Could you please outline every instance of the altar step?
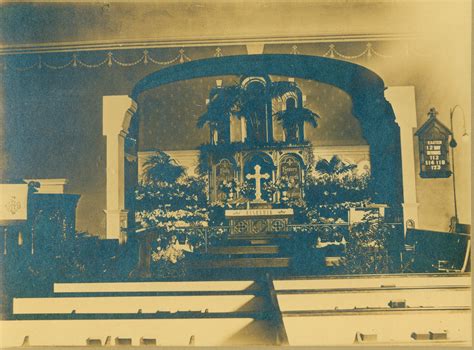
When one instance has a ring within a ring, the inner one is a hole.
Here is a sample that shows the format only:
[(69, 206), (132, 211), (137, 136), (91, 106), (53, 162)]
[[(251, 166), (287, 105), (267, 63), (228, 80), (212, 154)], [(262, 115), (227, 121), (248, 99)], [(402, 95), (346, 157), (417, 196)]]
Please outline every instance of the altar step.
[(289, 239), (290, 235), (286, 233), (272, 233), (268, 232), (270, 233), (258, 234), (251, 234), (245, 235), (241, 234), (237, 235), (237, 234), (232, 235), (232, 234), (228, 236), (228, 239), (234, 241), (256, 241), (260, 240), (271, 241), (278, 241), (285, 240)]
[(203, 258), (196, 259), (192, 261), (189, 266), (190, 269), (226, 269), (259, 268), (289, 268), (291, 257), (281, 257), (277, 256), (273, 257), (262, 257), (258, 256), (252, 257), (233, 257), (235, 256), (226, 257), (211, 255)]
[(196, 255), (189, 263), (189, 268), (194, 270), (221, 269), (225, 270), (246, 269), (284, 269), (290, 267), (291, 254), (288, 253), (288, 234), (271, 233), (267, 233), (248, 235), (230, 235), (228, 240), (224, 243), (220, 245), (209, 247), (207, 251)]
[[(223, 255), (238, 255), (261, 254), (279, 254), (280, 250), (279, 246), (275, 245), (267, 245), (267, 240), (262, 241), (258, 240), (254, 242), (253, 241), (254, 245), (247, 245), (227, 246), (216, 246), (208, 248), (208, 254)], [(260, 244), (263, 243), (262, 245), (255, 245), (256, 244)]]

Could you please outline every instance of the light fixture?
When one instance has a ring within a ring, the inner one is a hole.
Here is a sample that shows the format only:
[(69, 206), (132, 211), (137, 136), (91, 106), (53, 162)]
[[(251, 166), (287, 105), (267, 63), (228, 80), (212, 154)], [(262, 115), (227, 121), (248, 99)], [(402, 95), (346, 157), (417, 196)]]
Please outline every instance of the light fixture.
[(461, 111), (463, 116), (463, 126), (464, 132), (462, 135), (462, 139), (463, 143), (465, 143), (470, 140), (469, 139), (469, 135), (467, 132), (465, 121), (465, 115), (464, 111), (460, 105), (456, 105), (452, 108), (450, 108), (450, 124), (452, 136), (451, 134), (450, 148), (454, 148), (458, 145), (454, 137), (454, 133), (453, 122), (454, 113), (458, 107)]
[(454, 136), (453, 119), (455, 110), (458, 108), (461, 110), (463, 117), (463, 124), (464, 132), (462, 138), (463, 143), (465, 143), (469, 140), (469, 136), (466, 129), (465, 120), (465, 115), (464, 111), (461, 106), (457, 105), (450, 109), (450, 117), (451, 139), (449, 145), (452, 149), (451, 155), (452, 159), (452, 177), (453, 181), (454, 211), (454, 216), (451, 220), (452, 224), (450, 228), (450, 232), (456, 232), (456, 226), (459, 222), (458, 213), (456, 193), (455, 166), (454, 148), (458, 145)]

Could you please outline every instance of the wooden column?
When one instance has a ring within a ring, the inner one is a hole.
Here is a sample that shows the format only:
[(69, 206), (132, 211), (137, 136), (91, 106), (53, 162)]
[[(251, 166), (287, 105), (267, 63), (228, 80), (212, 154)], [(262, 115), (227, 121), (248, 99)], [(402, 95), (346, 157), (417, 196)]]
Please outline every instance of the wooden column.
[(403, 182), (403, 210), (405, 233), (406, 231), (406, 224), (408, 220), (413, 220), (416, 228), (418, 224), (418, 209), (419, 203), (417, 202), (416, 189), (416, 180), (414, 152), (415, 152), (413, 140), (414, 130), (417, 126), (416, 103), (414, 86), (400, 86), (396, 87), (390, 87), (385, 90), (385, 97), (391, 104), (396, 117), (396, 122), (400, 128), (402, 166)]
[(127, 96), (103, 96), (103, 135), (107, 138), (106, 169), (106, 239), (118, 239), (121, 243), (125, 241), (126, 237), (123, 233), (123, 229), (128, 228), (128, 212), (125, 206), (125, 138), (127, 137), (131, 119), (136, 110), (136, 104), (132, 99)]

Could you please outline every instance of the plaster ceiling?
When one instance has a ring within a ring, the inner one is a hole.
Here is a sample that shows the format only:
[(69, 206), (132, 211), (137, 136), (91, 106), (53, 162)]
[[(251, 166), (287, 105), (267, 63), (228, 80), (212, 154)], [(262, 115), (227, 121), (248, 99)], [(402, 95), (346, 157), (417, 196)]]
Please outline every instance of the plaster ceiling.
[(471, 21), (470, 1), (459, 0), (443, 1), (389, 1), (385, 0), (363, 1), (312, 1), (167, 1), (147, 3), (47, 3), (37, 4), (13, 3), (0, 5), (0, 49), (27, 46), (70, 44), (77, 45), (100, 43), (120, 43), (125, 45), (138, 42), (159, 41), (170, 46), (189, 43), (195, 45), (197, 41), (217, 41), (221, 43), (244, 43), (262, 39), (278, 38), (281, 42), (295, 38), (316, 37), (320, 40), (342, 40), (364, 36), (386, 36), (421, 35), (438, 36), (444, 33), (462, 32)]

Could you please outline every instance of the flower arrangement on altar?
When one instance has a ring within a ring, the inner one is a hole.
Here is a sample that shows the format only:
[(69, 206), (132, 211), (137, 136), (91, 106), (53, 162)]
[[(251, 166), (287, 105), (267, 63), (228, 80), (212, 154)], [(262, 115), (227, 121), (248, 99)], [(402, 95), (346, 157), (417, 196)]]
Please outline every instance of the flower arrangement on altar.
[(286, 200), (287, 198), (286, 194), (290, 187), (289, 179), (285, 176), (283, 176), (278, 179), (275, 182), (271, 180), (264, 183), (263, 190), (268, 196), (272, 196), (275, 194), (279, 194), (281, 198)]
[(224, 194), (225, 194), (225, 197), (226, 201), (234, 199), (239, 190), (238, 184), (235, 180), (227, 181), (225, 180), (219, 184), (219, 191)]
[[(279, 194), (280, 196), (284, 196), (284, 192), (289, 189), (289, 183), (287, 177), (282, 177), (276, 181), (270, 180), (265, 181), (262, 186), (261, 190), (262, 198), (267, 201), (272, 202), (275, 194)], [(244, 181), (243, 183), (237, 184), (237, 193), (238, 193), (247, 200), (252, 200), (255, 193), (255, 181)]]
[(255, 192), (255, 183), (252, 181), (243, 181), (238, 184), (237, 188), (239, 195), (246, 199), (247, 200), (251, 200), (253, 195)]

